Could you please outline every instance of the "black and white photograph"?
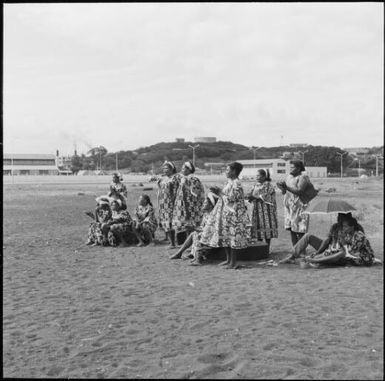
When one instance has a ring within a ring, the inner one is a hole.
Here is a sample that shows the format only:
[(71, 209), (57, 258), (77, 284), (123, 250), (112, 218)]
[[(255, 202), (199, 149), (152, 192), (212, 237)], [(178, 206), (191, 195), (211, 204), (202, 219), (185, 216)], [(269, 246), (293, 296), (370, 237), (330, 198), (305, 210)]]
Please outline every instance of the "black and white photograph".
[(6, 379), (224, 379), (384, 380), (384, 193), (384, 2), (365, 2), (55, 2), (51, 3), (3, 2), (2, 150), (3, 154), (3, 319), (2, 376)]

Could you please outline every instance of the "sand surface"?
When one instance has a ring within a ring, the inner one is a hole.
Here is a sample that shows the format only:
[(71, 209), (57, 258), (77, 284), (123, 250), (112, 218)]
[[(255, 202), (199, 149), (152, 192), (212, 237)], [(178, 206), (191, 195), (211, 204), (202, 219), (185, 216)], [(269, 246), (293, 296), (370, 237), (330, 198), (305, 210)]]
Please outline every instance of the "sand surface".
[[(104, 193), (106, 184), (8, 184), (4, 186), (3, 217), (3, 377), (100, 378), (219, 378), (286, 379), (383, 379), (383, 267), (362, 268), (350, 267), (322, 269), (302, 269), (294, 264), (271, 267), (245, 262), (240, 270), (225, 270), (213, 262), (201, 267), (188, 266), (188, 261), (167, 259), (171, 253), (163, 243), (151, 248), (81, 247), (85, 241), (90, 220), (82, 211), (94, 209), (94, 196)], [(337, 186), (337, 191), (331, 196), (346, 198), (357, 207), (357, 214), (379, 259), (383, 260), (383, 181), (360, 183), (347, 180), (334, 184), (329, 180), (319, 182), (321, 187)], [(280, 235), (272, 244), (272, 259), (282, 258), (290, 248), (289, 234), (282, 229), (282, 197), (278, 195)], [(334, 219), (329, 216), (312, 216), (310, 230), (323, 237)], [(130, 184), (129, 211), (133, 210), (142, 189)], [(149, 191), (150, 195), (156, 205), (155, 191)], [(328, 193), (322, 191), (319, 197), (330, 197)], [(159, 231), (156, 238), (164, 237)]]

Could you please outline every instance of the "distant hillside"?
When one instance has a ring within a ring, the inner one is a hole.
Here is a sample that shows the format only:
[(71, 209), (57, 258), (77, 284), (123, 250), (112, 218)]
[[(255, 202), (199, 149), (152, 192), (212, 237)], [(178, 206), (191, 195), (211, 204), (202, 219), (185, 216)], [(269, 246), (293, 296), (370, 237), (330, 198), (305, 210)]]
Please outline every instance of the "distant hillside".
[[(179, 170), (183, 162), (193, 157), (193, 150), (190, 146), (197, 146), (196, 142), (163, 142), (153, 145), (139, 148), (133, 151), (120, 151), (116, 153), (103, 153), (102, 164), (103, 169), (112, 170), (116, 168), (116, 155), (118, 158), (118, 166), (119, 170), (127, 170), (135, 172), (149, 172), (153, 170), (156, 174), (160, 172), (162, 163), (166, 160), (170, 160), (174, 162)], [(305, 164), (308, 166), (326, 166), (329, 172), (338, 172), (340, 169), (340, 159), (337, 153), (345, 151), (339, 147), (313, 146), (310, 145), (304, 148), (299, 148), (287, 146), (269, 147), (261, 147), (255, 150), (255, 159), (268, 158), (278, 158), (284, 155), (286, 159), (298, 159), (302, 160), (304, 151)], [(199, 143), (199, 147), (195, 149), (196, 156), (195, 160), (197, 168), (204, 168), (204, 163), (226, 163), (237, 160), (252, 160), (254, 157), (254, 152), (247, 146), (226, 141), (220, 141), (212, 143)], [(98, 156), (87, 156), (83, 155), (76, 158), (76, 167), (82, 169), (95, 169), (98, 162)], [(343, 159), (345, 168), (351, 168), (358, 164), (353, 157), (346, 155)], [(383, 153), (383, 146), (381, 147), (374, 147), (370, 149), (370, 153)], [(368, 158), (371, 169), (375, 165), (372, 158), (372, 163)]]

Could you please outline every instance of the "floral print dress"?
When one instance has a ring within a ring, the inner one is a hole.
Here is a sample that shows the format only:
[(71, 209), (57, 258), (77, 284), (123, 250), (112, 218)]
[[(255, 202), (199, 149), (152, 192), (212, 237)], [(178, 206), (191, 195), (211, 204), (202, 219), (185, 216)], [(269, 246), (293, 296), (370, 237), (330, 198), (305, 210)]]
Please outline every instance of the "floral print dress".
[(374, 253), (368, 240), (365, 235), (362, 231), (355, 231), (352, 233), (346, 233), (340, 229), (332, 233), (332, 231), (329, 235), (330, 238), (332, 238), (330, 246), (338, 248), (338, 247), (343, 248), (341, 247), (347, 246), (348, 250), (351, 255), (355, 256), (355, 258), (343, 258), (343, 263), (350, 263), (354, 265), (358, 265), (371, 266), (374, 260)]
[(204, 188), (199, 178), (190, 174), (186, 176), (182, 174), (175, 175), (178, 186), (176, 192), (173, 213), (172, 227), (177, 233), (189, 230), (193, 230), (200, 226), (203, 216), (202, 206), (204, 201)]
[(249, 246), (251, 242), (250, 227), (250, 219), (246, 207), (244, 199), (244, 192), (241, 183), (238, 179), (229, 179), (227, 183), (222, 190), (222, 193), (217, 202), (213, 210), (208, 217), (201, 236), (201, 244), (213, 247), (229, 247), (233, 249), (240, 249)]
[(165, 231), (165, 232), (169, 232), (172, 228), (173, 212), (176, 192), (178, 184), (175, 175), (171, 176), (164, 176), (158, 180), (158, 194), (159, 216), (159, 227)]
[(101, 227), (102, 224), (111, 221), (112, 215), (111, 209), (109, 207), (107, 208), (100, 207), (96, 212), (98, 217), (98, 222), (91, 222), (88, 233), (88, 240), (90, 243), (94, 243), (98, 245), (107, 245), (108, 241), (107, 236), (104, 236)]
[(157, 228), (157, 220), (155, 216), (155, 212), (152, 205), (149, 204), (144, 206), (138, 205), (135, 210), (135, 219), (139, 224), (138, 232), (142, 240), (146, 242), (150, 237), (154, 238), (154, 235)]
[(278, 227), (277, 210), (275, 193), (275, 189), (269, 181), (266, 181), (262, 183), (256, 183), (250, 194), (258, 199), (252, 201), (252, 237), (259, 239), (257, 240), (276, 238), (278, 237)]
[(108, 225), (110, 225), (108, 233), (108, 241), (111, 246), (117, 246), (121, 242), (122, 238), (128, 243), (136, 243), (136, 238), (132, 230), (132, 218), (127, 210), (121, 210), (117, 211), (112, 211), (112, 218)]
[[(290, 230), (296, 233), (305, 233), (308, 231), (309, 219), (309, 214), (303, 214), (309, 204), (305, 204), (301, 201), (299, 196), (294, 194), (287, 190), (284, 196), (283, 200), (284, 206), (284, 226), (286, 230)], [(300, 185), (305, 186), (303, 185), (310, 181), (307, 175), (302, 175), (297, 176), (289, 175), (286, 180), (286, 184), (291, 187), (298, 189)]]
[(127, 188), (124, 184), (120, 182), (116, 183), (112, 182), (110, 185), (110, 191), (115, 191), (120, 194), (126, 198), (127, 198)]

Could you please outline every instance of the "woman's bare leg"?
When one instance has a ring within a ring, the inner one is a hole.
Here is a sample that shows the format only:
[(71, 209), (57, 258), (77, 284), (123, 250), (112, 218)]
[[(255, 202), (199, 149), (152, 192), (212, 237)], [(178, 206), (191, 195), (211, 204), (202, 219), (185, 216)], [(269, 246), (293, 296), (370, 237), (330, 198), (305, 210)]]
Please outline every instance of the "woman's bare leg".
[(237, 264), (237, 250), (235, 249), (230, 249), (230, 262), (227, 268), (232, 269), (236, 269), (238, 267)]
[(182, 255), (184, 251), (192, 245), (193, 241), (193, 233), (191, 233), (187, 238), (181, 247), (178, 251), (178, 252), (171, 256), (170, 255), (170, 259), (176, 259), (181, 258)]
[(230, 264), (231, 254), (231, 248), (227, 247), (224, 248), (226, 255), (226, 261), (220, 263), (219, 265), (221, 266), (228, 265)]

